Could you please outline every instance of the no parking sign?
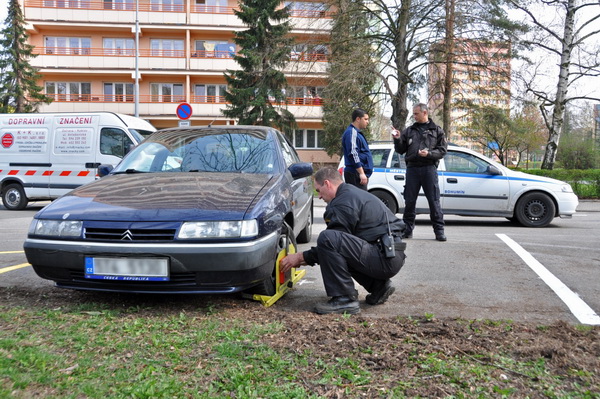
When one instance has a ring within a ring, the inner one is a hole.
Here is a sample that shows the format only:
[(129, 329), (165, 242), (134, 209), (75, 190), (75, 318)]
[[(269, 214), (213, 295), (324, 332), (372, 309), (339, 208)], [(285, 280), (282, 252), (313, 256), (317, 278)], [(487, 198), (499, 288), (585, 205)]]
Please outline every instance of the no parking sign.
[(186, 103), (182, 103), (178, 105), (176, 112), (178, 118), (184, 120), (185, 120), (189, 119), (192, 115), (192, 108), (190, 104)]

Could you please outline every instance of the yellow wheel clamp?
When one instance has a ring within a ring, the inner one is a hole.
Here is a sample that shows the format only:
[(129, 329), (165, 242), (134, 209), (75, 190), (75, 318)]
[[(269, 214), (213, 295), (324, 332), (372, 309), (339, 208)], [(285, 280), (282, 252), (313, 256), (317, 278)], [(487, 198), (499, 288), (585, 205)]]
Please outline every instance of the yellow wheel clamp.
[(306, 270), (297, 270), (294, 268), (285, 273), (279, 271), (280, 263), (281, 259), (285, 257), (288, 253), (292, 254), (296, 252), (296, 248), (292, 242), (291, 244), (289, 235), (286, 239), (286, 245), (279, 253), (276, 260), (275, 275), (275, 294), (272, 296), (260, 295), (256, 294), (252, 296), (254, 300), (261, 301), (264, 306), (268, 307), (272, 305), (294, 286), (306, 273)]

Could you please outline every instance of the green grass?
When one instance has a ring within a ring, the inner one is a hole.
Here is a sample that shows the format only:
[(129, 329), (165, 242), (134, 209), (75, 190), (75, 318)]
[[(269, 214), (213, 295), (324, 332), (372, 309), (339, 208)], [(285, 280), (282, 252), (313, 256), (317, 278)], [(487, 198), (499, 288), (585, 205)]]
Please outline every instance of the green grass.
[[(90, 303), (65, 309), (31, 310), (20, 307), (0, 306), (0, 397), (31, 398), (284, 398), (350, 397), (384, 397), (388, 398), (417, 397), (432, 384), (440, 389), (436, 396), (461, 397), (523, 397), (522, 392), (541, 392), (548, 397), (593, 397), (595, 372), (571, 368), (567, 374), (578, 381), (578, 385), (563, 383), (564, 376), (551, 373), (542, 357), (533, 361), (524, 361), (506, 353), (466, 353), (459, 350), (448, 353), (417, 334), (407, 337), (401, 336), (394, 342), (371, 342), (372, 346), (363, 346), (353, 338), (373, 331), (373, 323), (342, 316), (336, 319), (322, 318), (340, 330), (339, 339), (345, 341), (348, 350), (333, 357), (321, 356), (314, 348), (334, 343), (305, 341), (297, 336), (295, 341), (307, 344), (287, 347), (269, 344), (271, 337), (287, 334), (300, 334), (279, 321), (262, 324), (249, 318), (232, 318), (212, 308), (188, 312), (163, 314), (136, 308), (114, 311), (103, 305)], [(514, 325), (509, 322), (471, 322), (470, 334), (480, 334), (487, 327), (511, 331)], [(384, 349), (398, 354), (398, 363), (379, 367), (373, 366)], [(434, 315), (426, 314), (422, 321), (404, 319), (407, 327), (422, 323), (430, 326)]]

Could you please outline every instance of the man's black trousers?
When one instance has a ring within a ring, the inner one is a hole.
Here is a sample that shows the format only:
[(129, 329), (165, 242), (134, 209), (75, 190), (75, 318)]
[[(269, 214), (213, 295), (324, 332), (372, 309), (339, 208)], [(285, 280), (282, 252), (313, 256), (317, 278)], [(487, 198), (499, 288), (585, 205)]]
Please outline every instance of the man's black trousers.
[(324, 230), (319, 235), (317, 242), (318, 257), (323, 280), (327, 295), (331, 297), (338, 296), (358, 296), (353, 279), (370, 292), (381, 287), (383, 283), (398, 273), (405, 261), (405, 255), (403, 250), (396, 250), (396, 257), (389, 259), (385, 258), (377, 244), (371, 244), (349, 233), (333, 230)]
[(407, 168), (404, 191), (405, 209), (403, 215), (403, 220), (406, 225), (406, 230), (405, 234), (411, 234), (415, 226), (416, 210), (416, 204), (420, 189), (422, 188), (429, 205), (430, 213), (430, 219), (432, 223), (434, 232), (438, 234), (444, 234), (444, 223), (443, 214), (440, 203), (440, 193), (438, 179), (437, 168), (435, 165), (419, 166), (413, 166), (409, 165)]

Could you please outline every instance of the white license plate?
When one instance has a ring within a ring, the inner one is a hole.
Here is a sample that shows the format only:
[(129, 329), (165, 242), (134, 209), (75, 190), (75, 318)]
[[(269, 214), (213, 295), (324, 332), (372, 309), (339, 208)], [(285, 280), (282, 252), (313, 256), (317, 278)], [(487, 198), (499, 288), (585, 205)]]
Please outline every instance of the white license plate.
[(169, 267), (167, 258), (115, 258), (85, 257), (85, 278), (93, 279), (131, 281), (169, 281)]

